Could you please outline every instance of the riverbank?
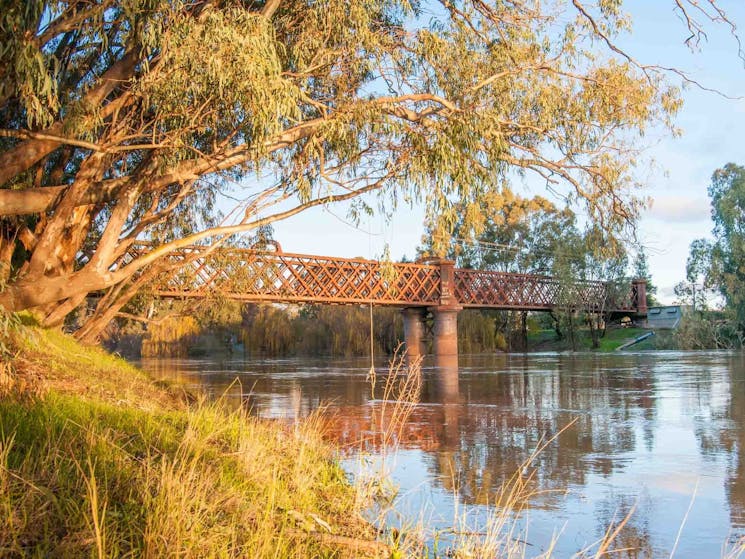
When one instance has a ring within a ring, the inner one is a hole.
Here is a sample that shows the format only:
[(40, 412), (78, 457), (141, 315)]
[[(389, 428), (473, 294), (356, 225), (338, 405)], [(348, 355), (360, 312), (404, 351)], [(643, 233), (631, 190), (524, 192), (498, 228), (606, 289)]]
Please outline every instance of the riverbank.
[[(629, 348), (634, 351), (676, 349), (673, 332), (669, 330), (654, 330), (642, 328), (609, 328), (603, 337), (599, 338), (599, 347), (593, 350), (589, 332), (580, 329), (577, 338), (577, 350), (584, 351), (610, 352), (615, 351), (625, 344), (643, 335), (654, 331), (655, 335)], [(556, 352), (573, 350), (570, 341), (565, 338), (557, 339), (555, 331), (551, 330), (540, 330), (529, 334), (528, 339), (529, 352)]]
[(14, 324), (6, 328), (2, 341), (3, 359), (0, 370), (0, 556), (267, 557), (359, 557), (379, 555), (386, 547), (376, 542), (374, 530), (359, 514), (368, 503), (359, 495), (333, 457), (333, 450), (320, 438), (321, 425), (317, 419), (291, 426), (257, 419), (215, 403), (207, 403), (174, 386), (153, 382), (145, 373), (98, 348), (83, 347), (67, 335), (26, 324)]

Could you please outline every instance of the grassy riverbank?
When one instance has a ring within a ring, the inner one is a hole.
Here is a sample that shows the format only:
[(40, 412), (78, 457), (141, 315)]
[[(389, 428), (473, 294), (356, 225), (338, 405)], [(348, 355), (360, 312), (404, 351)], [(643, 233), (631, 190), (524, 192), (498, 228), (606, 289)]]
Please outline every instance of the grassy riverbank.
[[(651, 331), (650, 329), (638, 328), (609, 328), (606, 333), (599, 341), (599, 347), (593, 351), (589, 332), (584, 329), (577, 332), (577, 350), (584, 351), (611, 352), (638, 337)], [(551, 330), (540, 330), (528, 335), (528, 345), (531, 351), (568, 351), (572, 349), (571, 344), (567, 339), (557, 339), (555, 331)], [(629, 348), (634, 351), (651, 350), (674, 349), (675, 345), (672, 331), (658, 330), (655, 335)]]
[(365, 505), (332, 457), (332, 450), (320, 439), (317, 421), (291, 426), (261, 421), (220, 405), (196, 401), (177, 387), (156, 384), (141, 371), (99, 349), (83, 347), (64, 334), (16, 324), (4, 335), (4, 358), (0, 372), (0, 556), (263, 557), (355, 557), (380, 554), (372, 528), (358, 514)]

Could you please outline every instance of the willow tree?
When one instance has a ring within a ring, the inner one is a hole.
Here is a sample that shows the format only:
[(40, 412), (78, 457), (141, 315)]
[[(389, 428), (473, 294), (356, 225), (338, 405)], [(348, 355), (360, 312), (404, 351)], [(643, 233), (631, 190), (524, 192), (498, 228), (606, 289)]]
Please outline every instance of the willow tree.
[[(506, 180), (514, 170), (535, 173), (551, 188), (587, 205), (590, 216), (610, 229), (633, 219), (639, 207), (631, 174), (639, 138), (652, 123), (668, 124), (680, 100), (656, 69), (643, 66), (616, 47), (615, 39), (628, 25), (619, 0), (602, 0), (592, 7), (577, 0), (510, 1), (304, 0), (4, 0), (0, 14), (0, 258), (4, 267), (0, 305), (9, 310), (33, 309), (48, 324), (58, 323), (92, 292), (106, 293), (97, 310), (100, 317), (124, 304), (159, 268), (173, 250), (195, 242), (215, 246), (229, 237), (314, 207), (378, 192), (383, 202), (420, 201), (447, 226), (454, 222), (453, 204), (508, 190)], [(143, 238), (154, 242), (133, 258), (131, 246)], [(213, 209), (228, 200), (235, 205), (224, 217)], [(703, 27), (694, 19), (686, 18), (694, 39)], [(674, 1), (681, 10), (701, 3)], [(94, 337), (101, 321), (84, 335)]]

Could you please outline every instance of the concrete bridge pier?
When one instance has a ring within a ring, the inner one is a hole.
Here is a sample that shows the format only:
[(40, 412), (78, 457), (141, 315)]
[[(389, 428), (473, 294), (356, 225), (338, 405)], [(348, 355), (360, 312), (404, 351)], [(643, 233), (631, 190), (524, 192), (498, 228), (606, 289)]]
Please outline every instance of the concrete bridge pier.
[(440, 271), (440, 300), (438, 306), (429, 308), (434, 318), (434, 353), (438, 362), (444, 357), (455, 356), (449, 360), (451, 366), (457, 367), (458, 344), (457, 333), (457, 315), (462, 308), (455, 295), (455, 275), (454, 262), (442, 259), (439, 263)]
[(424, 342), (426, 309), (421, 307), (413, 307), (409, 308), (404, 308), (402, 312), (403, 316), (404, 336), (408, 358), (418, 358), (426, 353)]
[(457, 325), (457, 316), (462, 307), (454, 305), (448, 305), (446, 306), (441, 306), (430, 309), (434, 318), (434, 345), (433, 349), (436, 357), (445, 356), (455, 356), (457, 360), (458, 350)]

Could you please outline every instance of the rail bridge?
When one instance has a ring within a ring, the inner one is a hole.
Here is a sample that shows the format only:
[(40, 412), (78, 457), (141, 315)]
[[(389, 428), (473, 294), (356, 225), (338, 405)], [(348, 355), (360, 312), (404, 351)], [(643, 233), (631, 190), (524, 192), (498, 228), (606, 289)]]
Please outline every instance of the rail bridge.
[(437, 356), (457, 355), (457, 314), (464, 308), (511, 310), (550, 311), (559, 307), (601, 312), (646, 315), (646, 281), (637, 279), (623, 287), (597, 281), (580, 281), (568, 285), (548, 276), (455, 268), (453, 261), (434, 259), (410, 263), (392, 263), (356, 258), (341, 258), (283, 252), (278, 243), (271, 243), (274, 250), (245, 249), (228, 247), (215, 249), (193, 245), (170, 254), (171, 264), (178, 271), (163, 277), (155, 287), (155, 295), (167, 298), (198, 298), (219, 296), (249, 302), (364, 304), (399, 307), (403, 310), (405, 339), (410, 357), (423, 353), (424, 319), (431, 312), (434, 319), (434, 351)]

